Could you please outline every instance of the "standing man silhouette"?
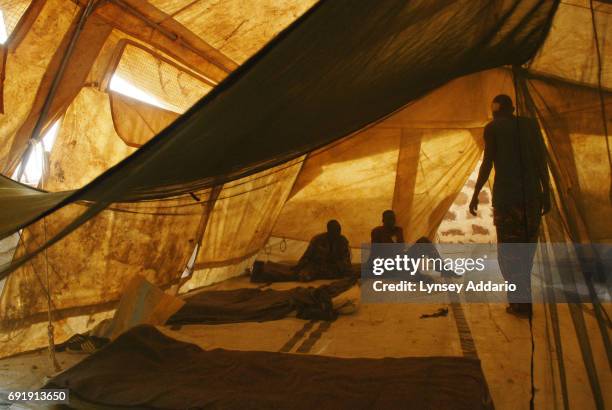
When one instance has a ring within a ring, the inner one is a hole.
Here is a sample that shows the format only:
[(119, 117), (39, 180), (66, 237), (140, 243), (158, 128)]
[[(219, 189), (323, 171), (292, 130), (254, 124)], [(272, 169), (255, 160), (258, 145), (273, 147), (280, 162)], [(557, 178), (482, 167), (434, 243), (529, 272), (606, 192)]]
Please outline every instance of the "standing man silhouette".
[(508, 295), (509, 303), (507, 311), (512, 314), (529, 317), (531, 313), (531, 271), (536, 248), (541, 216), (550, 210), (550, 197), (549, 180), (543, 140), (538, 123), (532, 119), (514, 115), (514, 107), (510, 97), (502, 94), (495, 97), (492, 103), (493, 120), (487, 124), (484, 130), (485, 149), (483, 159), (469, 208), (471, 215), (477, 215), (478, 199), (479, 193), (489, 177), (491, 170), (495, 168), (492, 205), (494, 209), (494, 222), (497, 231), (498, 249), (498, 261), (504, 279), (517, 285), (518, 291)]

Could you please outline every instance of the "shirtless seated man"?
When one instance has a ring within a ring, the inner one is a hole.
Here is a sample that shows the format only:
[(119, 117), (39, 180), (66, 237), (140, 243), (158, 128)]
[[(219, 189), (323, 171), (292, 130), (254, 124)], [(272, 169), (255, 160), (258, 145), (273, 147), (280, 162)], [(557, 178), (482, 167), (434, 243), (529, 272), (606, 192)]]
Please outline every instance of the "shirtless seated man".
[(349, 243), (346, 237), (341, 234), (341, 224), (336, 220), (330, 220), (327, 224), (327, 231), (313, 237), (303, 255), (295, 266), (290, 267), (276, 263), (256, 261), (252, 268), (251, 282), (307, 281), (321, 279), (333, 279), (351, 276), (351, 259)]

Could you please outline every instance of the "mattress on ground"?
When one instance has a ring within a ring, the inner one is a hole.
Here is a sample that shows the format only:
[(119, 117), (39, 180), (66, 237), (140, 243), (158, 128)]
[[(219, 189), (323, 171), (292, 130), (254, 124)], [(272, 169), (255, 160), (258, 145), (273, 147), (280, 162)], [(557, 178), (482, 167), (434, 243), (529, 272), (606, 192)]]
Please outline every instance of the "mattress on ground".
[(147, 408), (203, 408), (238, 409), (253, 408), (332, 409), (409, 408), (448, 409), (492, 409), (479, 360), (461, 357), (420, 357), (416, 358), (352, 359), (267, 352), (230, 351), (219, 349), (207, 351), (189, 343), (181, 342), (164, 335), (153, 326), (142, 325), (129, 330), (106, 347), (51, 380), (44, 388), (69, 388), (72, 402), (97, 405), (106, 408), (117, 406)]
[(334, 318), (337, 313), (334, 309), (333, 298), (350, 289), (356, 282), (356, 278), (347, 278), (317, 287), (301, 287), (285, 290), (251, 288), (205, 291), (187, 298), (184, 305), (168, 320), (167, 324), (213, 324), (232, 323), (252, 321), (265, 321), (281, 319), (295, 312), (299, 318), (308, 319), (330, 320)]

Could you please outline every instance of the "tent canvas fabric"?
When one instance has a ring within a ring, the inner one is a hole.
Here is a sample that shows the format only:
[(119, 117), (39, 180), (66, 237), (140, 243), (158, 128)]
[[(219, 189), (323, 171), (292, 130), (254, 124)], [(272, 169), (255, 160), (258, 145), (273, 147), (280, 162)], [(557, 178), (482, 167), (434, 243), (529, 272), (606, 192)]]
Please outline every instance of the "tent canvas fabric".
[[(86, 214), (91, 215), (105, 204), (120, 201), (161, 197), (186, 193), (224, 182), (300, 155), (359, 129), (396, 110), (410, 101), (460, 75), (506, 64), (520, 64), (532, 56), (544, 38), (556, 6), (555, 2), (507, 2), (492, 3), (483, 1), (479, 7), (466, 7), (459, 2), (449, 4), (424, 2), (408, 5), (403, 2), (370, 5), (362, 8), (354, 8), (340, 2), (321, 2), (312, 8), (176, 121), (132, 155), (72, 195), (68, 201), (83, 199), (97, 202)], [(32, 221), (20, 219), (17, 224), (2, 230), (5, 235)], [(360, 35), (342, 28), (358, 22), (361, 28)], [(358, 77), (343, 75), (353, 67), (361, 67)], [(471, 25), (478, 27), (478, 34), (464, 29)], [(220, 145), (215, 135), (222, 135), (224, 143)], [(414, 40), (428, 37), (429, 32), (432, 41)], [(200, 154), (205, 153), (207, 161), (201, 161)], [(264, 144), (257, 134), (266, 135)], [(238, 114), (240, 121), (231, 120)], [(112, 176), (113, 182), (103, 182)], [(41, 215), (51, 211), (41, 209)]]
[[(0, 177), (0, 232), (3, 237), (22, 231), (15, 255), (0, 268), (5, 282), (0, 300), (2, 343), (0, 357), (46, 345), (47, 291), (51, 293), (58, 341), (91, 325), (76, 316), (109, 317), (131, 275), (137, 273), (163, 289), (174, 285), (201, 286), (242, 272), (273, 236), (295, 244), (284, 256), (297, 252), (332, 217), (340, 218), (352, 248), (358, 248), (379, 221), (381, 210), (394, 208), (409, 240), (432, 235), (478, 160), (482, 149), (482, 128), (489, 119), (489, 102), (494, 95), (505, 92), (514, 98), (521, 113), (539, 119), (545, 136), (559, 210), (546, 219), (558, 231), (557, 240), (605, 242), (611, 239), (609, 119), (605, 115), (609, 106), (612, 75), (608, 42), (610, 5), (594, 1), (593, 14), (587, 1), (513, 0), (437, 2), (376, 1), (356, 9), (348, 1), (267, 3), (274, 20), (262, 9), (253, 15), (254, 21), (271, 21), (269, 30), (240, 32), (222, 43), (235, 27), (220, 26), (210, 37), (196, 28), (199, 17), (227, 22), (241, 12), (231, 5), (208, 12), (204, 0), (182, 11), (185, 1), (111, 1), (97, 7), (85, 20), (42, 126), (43, 132), (60, 118), (61, 128), (49, 159), (42, 191), (8, 179), (21, 159), (45, 99), (86, 6), (65, 0), (31, 1), (6, 46), (3, 89), (5, 114), (0, 117), (0, 156), (5, 176)], [(117, 94), (109, 84), (115, 72), (125, 72), (168, 104), (163, 108), (136, 102)], [(183, 79), (204, 97), (180, 116), (168, 107), (186, 107), (197, 98), (179, 93)], [(123, 53), (127, 44), (145, 52)], [(50, 275), (52, 286), (48, 290), (41, 277)], [(49, 21), (55, 21), (53, 35), (49, 34)], [(165, 95), (158, 84), (169, 84)]]

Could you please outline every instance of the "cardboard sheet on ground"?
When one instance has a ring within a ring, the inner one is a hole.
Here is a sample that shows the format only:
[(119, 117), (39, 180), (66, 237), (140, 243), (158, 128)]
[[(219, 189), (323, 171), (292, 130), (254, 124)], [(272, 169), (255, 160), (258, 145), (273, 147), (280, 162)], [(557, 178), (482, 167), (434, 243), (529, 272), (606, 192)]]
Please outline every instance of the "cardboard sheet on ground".
[(98, 327), (94, 333), (96, 336), (107, 337), (113, 340), (126, 331), (135, 326), (143, 324), (156, 325), (162, 325), (186, 303), (183, 300), (168, 294), (155, 286), (139, 275), (135, 275), (128, 284), (122, 296), (117, 309), (112, 319), (108, 322)]

